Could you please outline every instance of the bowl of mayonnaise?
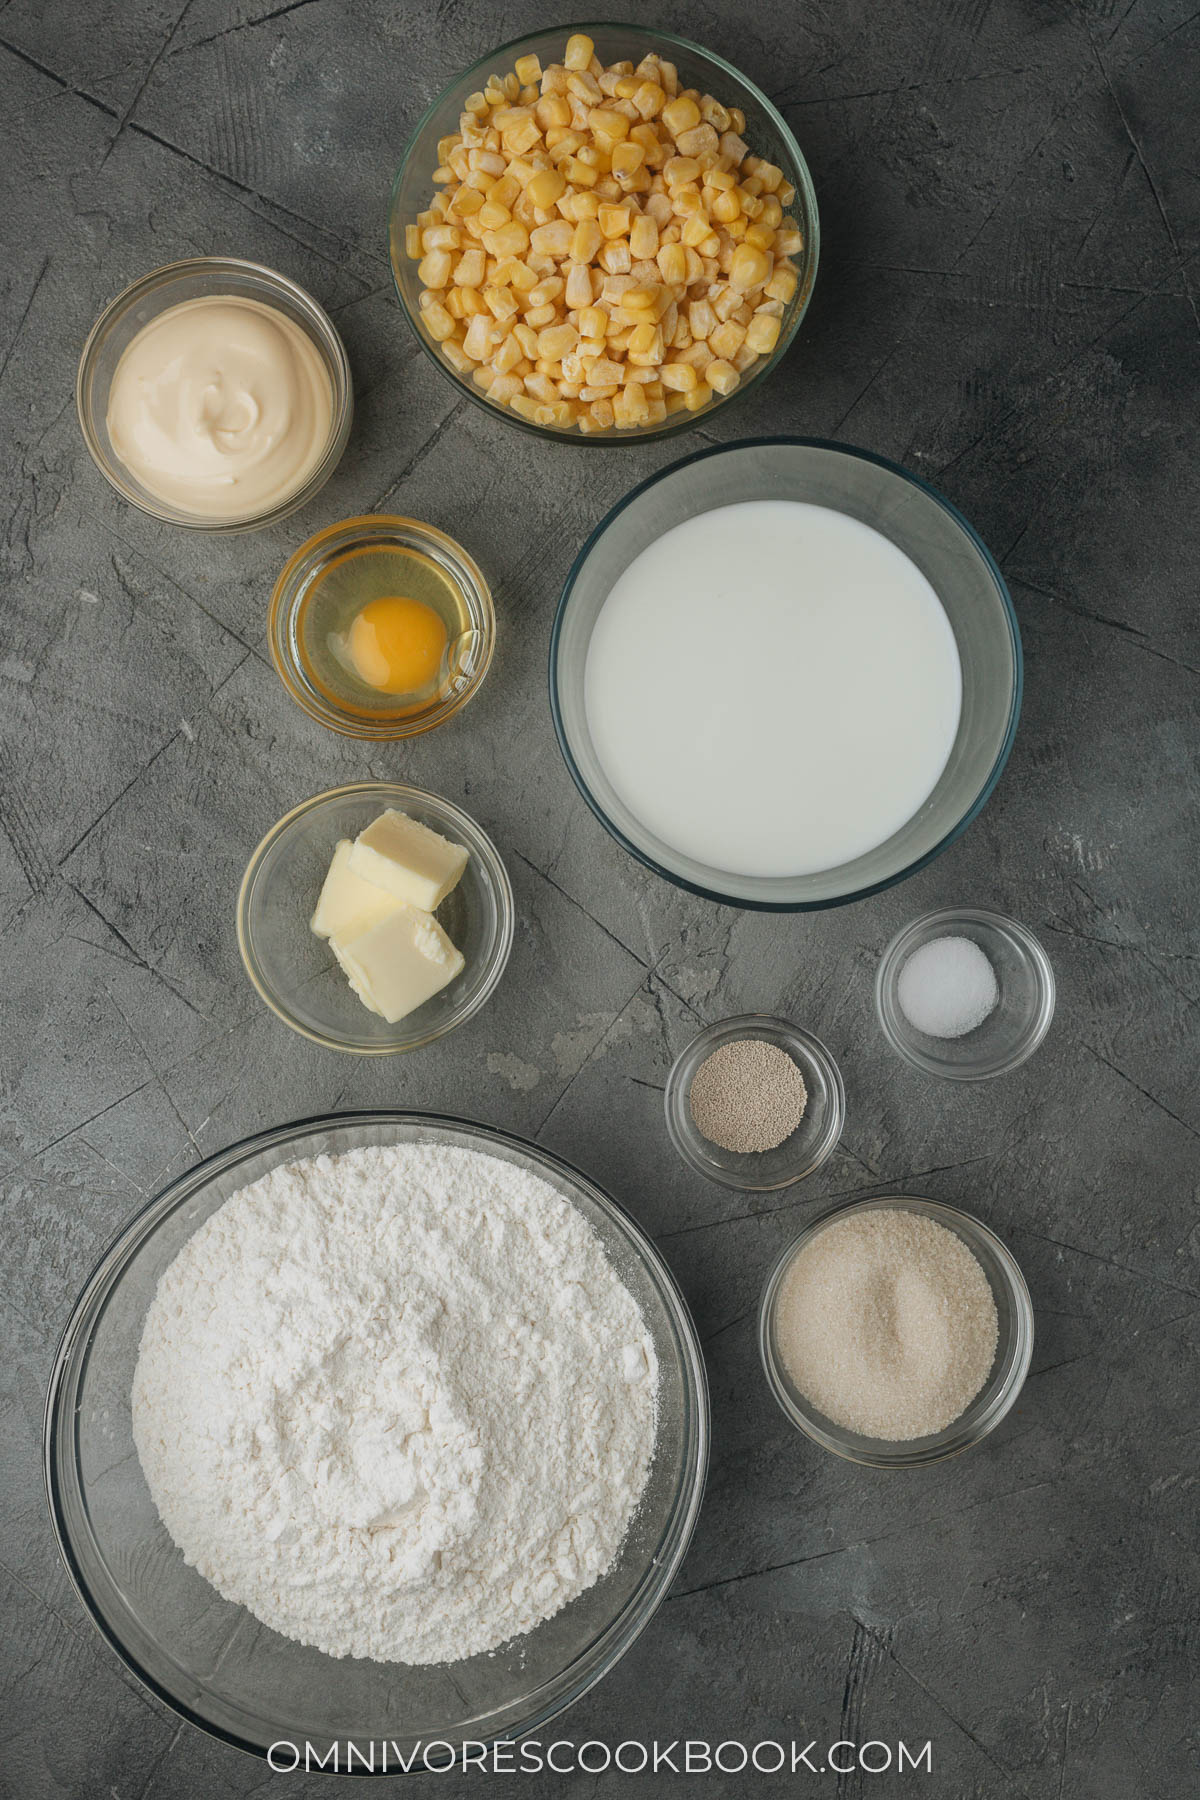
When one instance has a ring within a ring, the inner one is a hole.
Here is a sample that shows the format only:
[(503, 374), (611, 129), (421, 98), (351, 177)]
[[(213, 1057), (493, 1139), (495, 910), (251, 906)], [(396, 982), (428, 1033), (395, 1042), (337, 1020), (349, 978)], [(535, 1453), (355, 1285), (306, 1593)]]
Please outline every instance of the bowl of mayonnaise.
[(143, 276), (112, 300), (94, 326), (83, 349), (77, 379), (77, 403), (84, 440), (100, 471), (123, 497), (159, 519), (195, 529), (237, 532), (276, 522), (303, 506), (328, 479), (346, 447), (353, 413), (352, 379), (344, 347), (327, 314), (299, 285), (269, 268), (239, 259), (203, 256), (173, 263)]

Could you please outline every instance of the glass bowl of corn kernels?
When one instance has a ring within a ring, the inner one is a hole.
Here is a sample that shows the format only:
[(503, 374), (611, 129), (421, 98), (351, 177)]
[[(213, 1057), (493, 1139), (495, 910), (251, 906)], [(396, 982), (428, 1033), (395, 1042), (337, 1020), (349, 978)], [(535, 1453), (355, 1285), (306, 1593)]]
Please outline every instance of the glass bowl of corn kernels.
[(460, 75), (428, 110), (412, 137), (394, 182), (389, 219), (390, 258), (398, 298), (421, 345), (465, 395), (534, 435), (605, 444), (674, 434), (763, 380), (785, 353), (805, 313), (815, 280), (820, 242), (816, 199), (806, 162), (787, 124), (765, 95), (724, 59), (672, 34), (624, 23), (542, 30), (498, 48)]

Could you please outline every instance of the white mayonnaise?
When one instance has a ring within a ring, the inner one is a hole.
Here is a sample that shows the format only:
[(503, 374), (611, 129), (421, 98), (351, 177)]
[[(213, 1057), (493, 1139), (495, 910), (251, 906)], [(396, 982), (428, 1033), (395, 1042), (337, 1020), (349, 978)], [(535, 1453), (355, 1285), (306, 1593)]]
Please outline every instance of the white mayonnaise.
[(258, 301), (230, 296), (192, 299), (162, 312), (139, 332), (120, 357), (110, 387), (107, 426), (112, 447), (131, 475), (158, 498), (203, 520), (244, 519), (270, 510), (294, 495), (312, 474), (328, 445), (333, 407), (332, 383), (318, 350), (303, 329), (281, 311)]
[(678, 853), (714, 869), (761, 877), (795, 876), (839, 866), (885, 841), (914, 815), (933, 791), (954, 745), (961, 705), (961, 671), (954, 634), (934, 589), (909, 557), (879, 532), (840, 512), (809, 503), (769, 500), (720, 507), (675, 527), (641, 553), (616, 581), (594, 625), (585, 672), (586, 715), (595, 752), (615, 791), (642, 826)]

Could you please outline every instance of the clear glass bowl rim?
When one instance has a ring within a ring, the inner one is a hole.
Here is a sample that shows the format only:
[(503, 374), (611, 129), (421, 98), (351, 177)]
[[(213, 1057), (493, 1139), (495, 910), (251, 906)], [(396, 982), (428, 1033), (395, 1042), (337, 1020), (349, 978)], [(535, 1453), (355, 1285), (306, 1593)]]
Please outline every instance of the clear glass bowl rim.
[[(702, 424), (726, 406), (752, 391), (776, 366), (791, 344), (810, 304), (818, 272), (820, 245), (819, 210), (811, 172), (794, 134), (770, 99), (746, 76), (722, 56), (676, 33), (616, 19), (538, 28), (493, 49), (462, 71), (439, 93), (413, 129), (392, 185), (388, 207), (389, 267), (400, 308), (423, 351), (460, 395), (512, 426), (538, 438), (578, 446), (611, 448), (671, 437)], [(799, 190), (803, 192), (811, 224), (804, 250), (804, 263), (792, 314), (773, 349), (731, 393), (692, 415), (684, 410), (658, 425), (622, 432), (581, 433), (539, 426), (502, 407), (489, 403), (485, 395), (457, 374), (437, 352), (405, 300), (390, 253), (391, 222), (395, 214), (400, 186), (424, 131), (453, 87), (493, 67), (500, 58), (520, 56), (532, 40), (553, 37), (599, 31), (619, 32), (642, 42), (647, 50), (666, 45), (713, 64), (753, 96), (772, 121), (793, 160)]]
[[(291, 555), (274, 582), (268, 608), (268, 646), (273, 665), (290, 697), (314, 720), (341, 735), (372, 742), (399, 742), (437, 728), (461, 711), (480, 689), (492, 665), (497, 636), (495, 607), (490, 585), (476, 561), (456, 539), (436, 526), (408, 516), (375, 513), (356, 515), (334, 522), (311, 534)], [(357, 721), (328, 702), (322, 703), (296, 676), (290, 659), (280, 647), (287, 642), (306, 562), (310, 562), (318, 548), (343, 535), (348, 545), (357, 539), (385, 536), (399, 532), (434, 540), (462, 570), (470, 599), (478, 605), (479, 623), (473, 626), (484, 642), (481, 661), (470, 682), (436, 710), (408, 726), (395, 719), (381, 720), (375, 727), (369, 718)]]
[[(348, 357), (339, 333), (322, 305), (297, 282), (268, 266), (243, 258), (212, 255), (179, 259), (146, 272), (127, 285), (103, 309), (89, 331), (80, 356), (76, 377), (76, 406), (82, 437), (97, 469), (122, 498), (162, 522), (201, 532), (232, 534), (259, 529), (282, 521), (310, 501), (333, 473), (348, 443), (354, 412), (353, 379)], [(291, 496), (265, 511), (242, 519), (212, 520), (189, 516), (137, 490), (121, 476), (120, 465), (108, 459), (100, 445), (87, 400), (87, 382), (95, 359), (109, 331), (142, 293), (168, 286), (173, 279), (201, 274), (219, 275), (223, 270), (257, 278), (276, 291), (283, 291), (307, 318), (331, 377), (332, 411), (329, 442), (320, 462), (302, 486)]]
[[(927, 1074), (954, 1081), (981, 1081), (1011, 1072), (1028, 1060), (1042, 1044), (1053, 1020), (1056, 1004), (1056, 981), (1050, 959), (1037, 937), (1020, 921), (990, 909), (963, 907), (949, 907), (932, 910), (907, 923), (889, 942), (878, 961), (874, 986), (875, 1014), (890, 1048), (911, 1066)], [(1031, 960), (1038, 990), (1038, 1004), (1027, 1031), (1010, 1055), (988, 1066), (956, 1065), (928, 1055), (898, 1032), (883, 1001), (894, 974), (898, 977), (901, 958), (916, 934), (933, 925), (952, 925), (956, 922), (980, 924), (1013, 933)]]
[[(992, 554), (969, 521), (940, 491), (901, 465), (876, 453), (834, 440), (787, 435), (740, 439), (695, 451), (641, 481), (616, 503), (587, 537), (569, 569), (553, 620), (549, 651), (549, 686), (551, 713), (561, 753), (576, 786), (593, 814), (626, 852), (660, 878), (703, 899), (744, 910), (783, 913), (820, 911), (854, 903), (893, 887), (924, 868), (961, 837), (989, 800), (1009, 759), (1019, 719), (1023, 692), (1023, 655), (1015, 611), (1005, 580)], [(629, 840), (592, 795), (575, 760), (565, 728), (558, 689), (558, 648), (564, 621), (579, 574), (592, 549), (625, 509), (652, 487), (695, 462), (741, 450), (785, 445), (834, 452), (874, 464), (907, 481), (939, 504), (967, 536), (995, 583), (1010, 635), (1013, 663), (1013, 693), (1006, 733), (978, 796), (960, 820), (929, 851), (886, 878), (851, 892), (821, 900), (783, 902), (735, 897), (696, 884), (663, 866)]]
[[(978, 1217), (946, 1202), (910, 1195), (878, 1195), (855, 1201), (838, 1201), (815, 1216), (783, 1248), (768, 1271), (759, 1306), (758, 1337), (760, 1358), (771, 1393), (789, 1421), (823, 1449), (855, 1464), (888, 1470), (921, 1467), (947, 1459), (983, 1441), (1012, 1409), (1026, 1381), (1032, 1358), (1035, 1330), (1033, 1305), (1022, 1270), (1004, 1241)], [(981, 1415), (968, 1431), (956, 1420), (918, 1449), (907, 1447), (904, 1441), (877, 1440), (881, 1447), (877, 1454), (850, 1445), (839, 1426), (820, 1424), (796, 1405), (777, 1367), (771, 1343), (771, 1325), (774, 1305), (785, 1271), (802, 1246), (833, 1220), (860, 1212), (907, 1208), (955, 1230), (970, 1249), (972, 1238), (986, 1243), (1002, 1269), (1013, 1310), (1013, 1364), (1006, 1378), (996, 1382), (991, 1376), (982, 1393), (994, 1388)]]
[(516, 1741), (559, 1716), (606, 1676), (646, 1628), (667, 1593), (686, 1552), (700, 1512), (707, 1474), (711, 1433), (711, 1410), (705, 1362), (689, 1306), (665, 1257), (631, 1213), (570, 1161), (519, 1135), (455, 1115), (396, 1109), (374, 1109), (313, 1116), (249, 1135), (184, 1172), (132, 1215), (96, 1262), (73, 1307), (55, 1353), (43, 1416), (43, 1470), (48, 1508), (56, 1544), (76, 1594), (97, 1631), (137, 1680), (174, 1713), (207, 1734), (262, 1761), (265, 1754), (258, 1746), (199, 1716), (132, 1657), (95, 1604), (65, 1523), (58, 1468), (65, 1434), (75, 1435), (74, 1415), (63, 1418), (63, 1393), (78, 1345), (82, 1341), (80, 1374), (86, 1366), (91, 1334), (131, 1257), (164, 1218), (212, 1179), (265, 1149), (349, 1125), (404, 1123), (452, 1127), (515, 1148), (578, 1184), (617, 1223), (640, 1254), (668, 1312), (679, 1346), (685, 1398), (685, 1472), (658, 1550), (650, 1560), (641, 1586), (590, 1647), (605, 1646), (592, 1665), (554, 1693), (506, 1741)]
[[(260, 998), (283, 1023), (312, 1042), (345, 1054), (372, 1056), (403, 1054), (434, 1042), (476, 1015), (491, 996), (505, 972), (514, 939), (515, 903), (508, 872), (489, 834), (455, 802), (412, 784), (380, 781), (356, 782), (312, 796), (283, 815), (264, 835), (250, 857), (238, 891), (236, 921), (238, 947), (245, 971)], [(300, 819), (326, 801), (372, 796), (402, 800), (414, 797), (446, 808), (470, 837), (486, 846), (488, 867), (499, 897), (497, 912), (497, 943), (488, 977), (461, 1011), (418, 1039), (398, 1044), (350, 1045), (328, 1035), (312, 1031), (281, 1006), (259, 979), (252, 935), (246, 921), (251, 885), (267, 851)]]
[[(741, 1014), (718, 1020), (698, 1031), (676, 1058), (669, 1073), (664, 1094), (664, 1110), (668, 1135), (675, 1150), (687, 1166), (710, 1181), (734, 1191), (753, 1193), (777, 1192), (792, 1187), (822, 1167), (840, 1141), (846, 1114), (845, 1086), (839, 1066), (823, 1041), (810, 1031), (772, 1014)], [(728, 1034), (748, 1031), (769, 1032), (789, 1044), (798, 1041), (812, 1061), (822, 1069), (831, 1096), (830, 1115), (813, 1157), (807, 1166), (782, 1180), (762, 1183), (737, 1180), (729, 1173), (700, 1162), (678, 1120), (688, 1105), (682, 1084), (682, 1066), (702, 1046)]]

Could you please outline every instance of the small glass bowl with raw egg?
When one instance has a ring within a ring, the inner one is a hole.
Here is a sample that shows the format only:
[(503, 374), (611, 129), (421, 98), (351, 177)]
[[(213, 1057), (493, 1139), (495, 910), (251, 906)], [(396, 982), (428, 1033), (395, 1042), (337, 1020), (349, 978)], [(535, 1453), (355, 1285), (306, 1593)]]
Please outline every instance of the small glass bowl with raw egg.
[(488, 584), (477, 564), (456, 541), (433, 527), (405, 517), (370, 515), (349, 519), (319, 532), (296, 551), (277, 579), (270, 606), (269, 643), (276, 668), (293, 699), (314, 719), (343, 735), (380, 740), (400, 739), (426, 732), (457, 713), (477, 691), (490, 666), (495, 640), (495, 612)]

